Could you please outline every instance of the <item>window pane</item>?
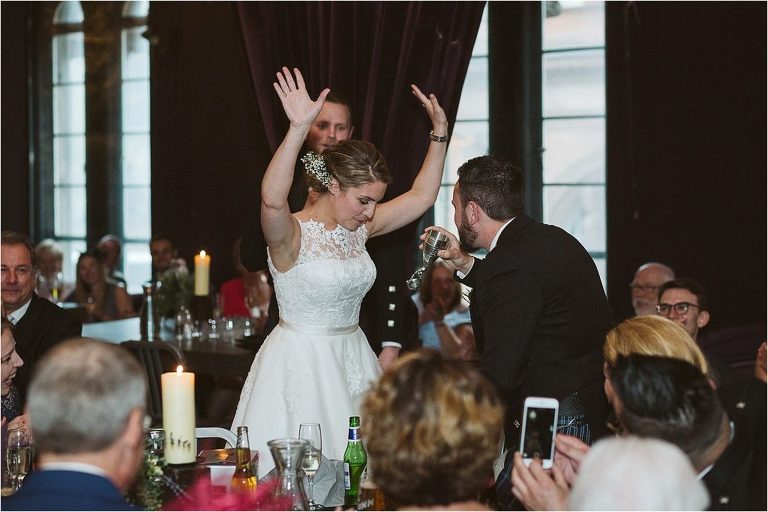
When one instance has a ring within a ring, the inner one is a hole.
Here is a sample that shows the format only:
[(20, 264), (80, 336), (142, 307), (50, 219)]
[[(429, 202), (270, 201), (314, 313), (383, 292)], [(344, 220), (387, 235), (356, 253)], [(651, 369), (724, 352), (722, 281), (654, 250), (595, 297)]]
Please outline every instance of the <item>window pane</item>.
[(52, 56), (53, 70), (53, 75), (52, 79), (54, 84), (83, 82), (85, 74), (84, 47), (84, 36), (83, 32), (75, 32), (71, 33), (61, 34), (53, 36)]
[(54, 134), (77, 134), (85, 132), (85, 88), (84, 84), (53, 86), (53, 108)]
[(543, 197), (544, 222), (558, 226), (567, 231), (581, 242), (588, 251), (601, 252), (606, 251), (605, 194), (605, 186), (543, 186)]
[(446, 166), (443, 177), (443, 183), (455, 184), (457, 177), (456, 172), (461, 165), (471, 158), (487, 154), (489, 150), (488, 121), (480, 121), (478, 122), (456, 122), (453, 133), (447, 153), (446, 162)]
[(605, 183), (605, 119), (568, 119), (566, 120), (544, 120), (543, 125), (543, 138), (545, 151), (543, 155), (544, 183)]
[(593, 258), (594, 263), (595, 262), (604, 290), (608, 289), (606, 286), (607, 280), (607, 262), (605, 258)]
[(149, 250), (148, 243), (124, 243), (123, 249), (124, 273), (128, 284), (127, 291), (132, 294), (142, 292), (141, 283), (148, 281), (151, 277), (151, 256)]
[(148, 132), (150, 128), (149, 113), (150, 89), (148, 80), (142, 80), (133, 82), (123, 82), (122, 97), (123, 98), (122, 107), (123, 132)]
[(126, 1), (123, 7), (122, 14), (123, 17), (130, 18), (144, 17), (148, 16), (149, 6), (149, 1)]
[(85, 237), (86, 233), (86, 192), (85, 187), (54, 187), (54, 206), (55, 216), (54, 228), (56, 237), (62, 236), (75, 237)]
[(472, 52), (472, 56), (488, 56), (488, 4), (486, 3), (481, 21)]
[(123, 230), (126, 238), (141, 239), (148, 239), (151, 230), (150, 205), (150, 191), (149, 187), (123, 187), (123, 213), (124, 223)]
[(61, 246), (63, 253), (63, 258), (62, 271), (65, 283), (66, 282), (74, 284), (76, 281), (76, 265), (80, 254), (86, 251), (86, 244), (84, 240), (57, 240), (57, 243)]
[(149, 78), (149, 41), (141, 35), (146, 29), (146, 26), (124, 29), (122, 32), (122, 75), (124, 79)]
[(65, 184), (74, 185), (85, 185), (86, 181), (85, 166), (85, 135), (75, 135), (73, 136), (54, 136), (54, 170), (53, 177), (55, 185)]
[(573, 115), (603, 115), (605, 111), (605, 62), (603, 50), (570, 52), (543, 55), (543, 117)]
[(69, 23), (82, 23), (84, 19), (82, 10), (79, 2), (75, 1), (61, 1), (57, 7), (54, 14), (54, 23), (58, 24)]
[(150, 138), (149, 134), (137, 134), (135, 135), (124, 135), (122, 138), (123, 143), (122, 152), (122, 157), (123, 185), (150, 185), (151, 181), (150, 172)]
[(604, 46), (605, 39), (604, 34), (605, 25), (604, 20), (604, 2), (586, 1), (548, 1), (542, 3), (546, 13), (542, 16), (544, 20), (542, 30), (542, 49), (547, 50), (557, 48), (568, 48), (590, 46)]
[(468, 119), (471, 120), (488, 119), (488, 61), (487, 57), (476, 57), (471, 59), (463, 86), (457, 116), (458, 120)]

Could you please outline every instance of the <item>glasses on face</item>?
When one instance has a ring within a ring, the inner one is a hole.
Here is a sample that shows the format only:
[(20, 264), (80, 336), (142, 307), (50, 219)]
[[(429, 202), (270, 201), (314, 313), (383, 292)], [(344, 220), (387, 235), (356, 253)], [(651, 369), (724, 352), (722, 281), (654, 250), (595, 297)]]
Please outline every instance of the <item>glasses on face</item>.
[(667, 315), (671, 312), (672, 308), (677, 314), (682, 315), (688, 312), (689, 308), (694, 307), (698, 308), (698, 305), (685, 302), (679, 302), (674, 304), (660, 303), (656, 305), (656, 310), (659, 314), (663, 315)]
[(635, 290), (643, 292), (651, 292), (656, 293), (659, 287), (654, 285), (644, 285), (637, 283), (629, 283), (629, 287), (634, 291)]

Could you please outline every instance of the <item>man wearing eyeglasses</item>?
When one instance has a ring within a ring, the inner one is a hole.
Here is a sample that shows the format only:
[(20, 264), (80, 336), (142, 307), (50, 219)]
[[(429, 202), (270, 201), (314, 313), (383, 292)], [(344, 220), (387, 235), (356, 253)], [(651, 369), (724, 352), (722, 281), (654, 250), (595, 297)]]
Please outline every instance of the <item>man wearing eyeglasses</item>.
[(709, 323), (710, 319), (708, 300), (706, 293), (702, 285), (693, 279), (679, 278), (667, 282), (660, 286), (656, 309), (657, 313), (681, 325), (690, 335), (693, 339), (697, 341), (698, 332)]
[(652, 314), (655, 314), (655, 306), (657, 302), (659, 288), (662, 284), (675, 278), (674, 270), (665, 264), (656, 262), (649, 262), (640, 266), (635, 273), (633, 280), (630, 284), (632, 303), (636, 316)]

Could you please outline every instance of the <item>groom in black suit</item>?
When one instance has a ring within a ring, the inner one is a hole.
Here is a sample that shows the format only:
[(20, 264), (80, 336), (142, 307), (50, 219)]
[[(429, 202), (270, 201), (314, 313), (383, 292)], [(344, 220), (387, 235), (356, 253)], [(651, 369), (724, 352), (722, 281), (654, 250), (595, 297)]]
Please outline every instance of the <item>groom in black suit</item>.
[[(553, 397), (560, 400), (560, 419), (557, 432), (580, 436), (586, 443), (603, 434), (608, 405), (603, 389), (602, 348), (605, 334), (609, 328), (610, 312), (595, 264), (582, 245), (562, 229), (535, 221), (523, 213), (523, 176), (520, 170), (491, 156), (473, 158), (460, 167), (453, 197), (459, 240), (451, 234), (448, 248), (437, 253), (456, 271), (457, 280), (472, 288), (470, 303), (472, 322), (480, 356), (479, 365), (495, 384), (507, 406), (506, 431), (506, 446), (517, 446), (523, 403), (527, 396)], [(488, 250), (486, 259), (476, 259), (468, 254), (480, 248)]]

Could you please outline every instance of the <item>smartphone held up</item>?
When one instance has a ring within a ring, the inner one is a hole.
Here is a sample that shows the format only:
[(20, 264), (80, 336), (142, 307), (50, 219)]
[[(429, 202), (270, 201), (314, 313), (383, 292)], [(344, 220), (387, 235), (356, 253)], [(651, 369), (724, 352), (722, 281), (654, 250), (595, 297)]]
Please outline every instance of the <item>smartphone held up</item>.
[(523, 419), (521, 432), (520, 449), (525, 465), (528, 466), (535, 457), (540, 458), (543, 468), (547, 469), (552, 468), (554, 456), (554, 440), (557, 426), (559, 403), (557, 399), (541, 397), (527, 397), (524, 403)]

